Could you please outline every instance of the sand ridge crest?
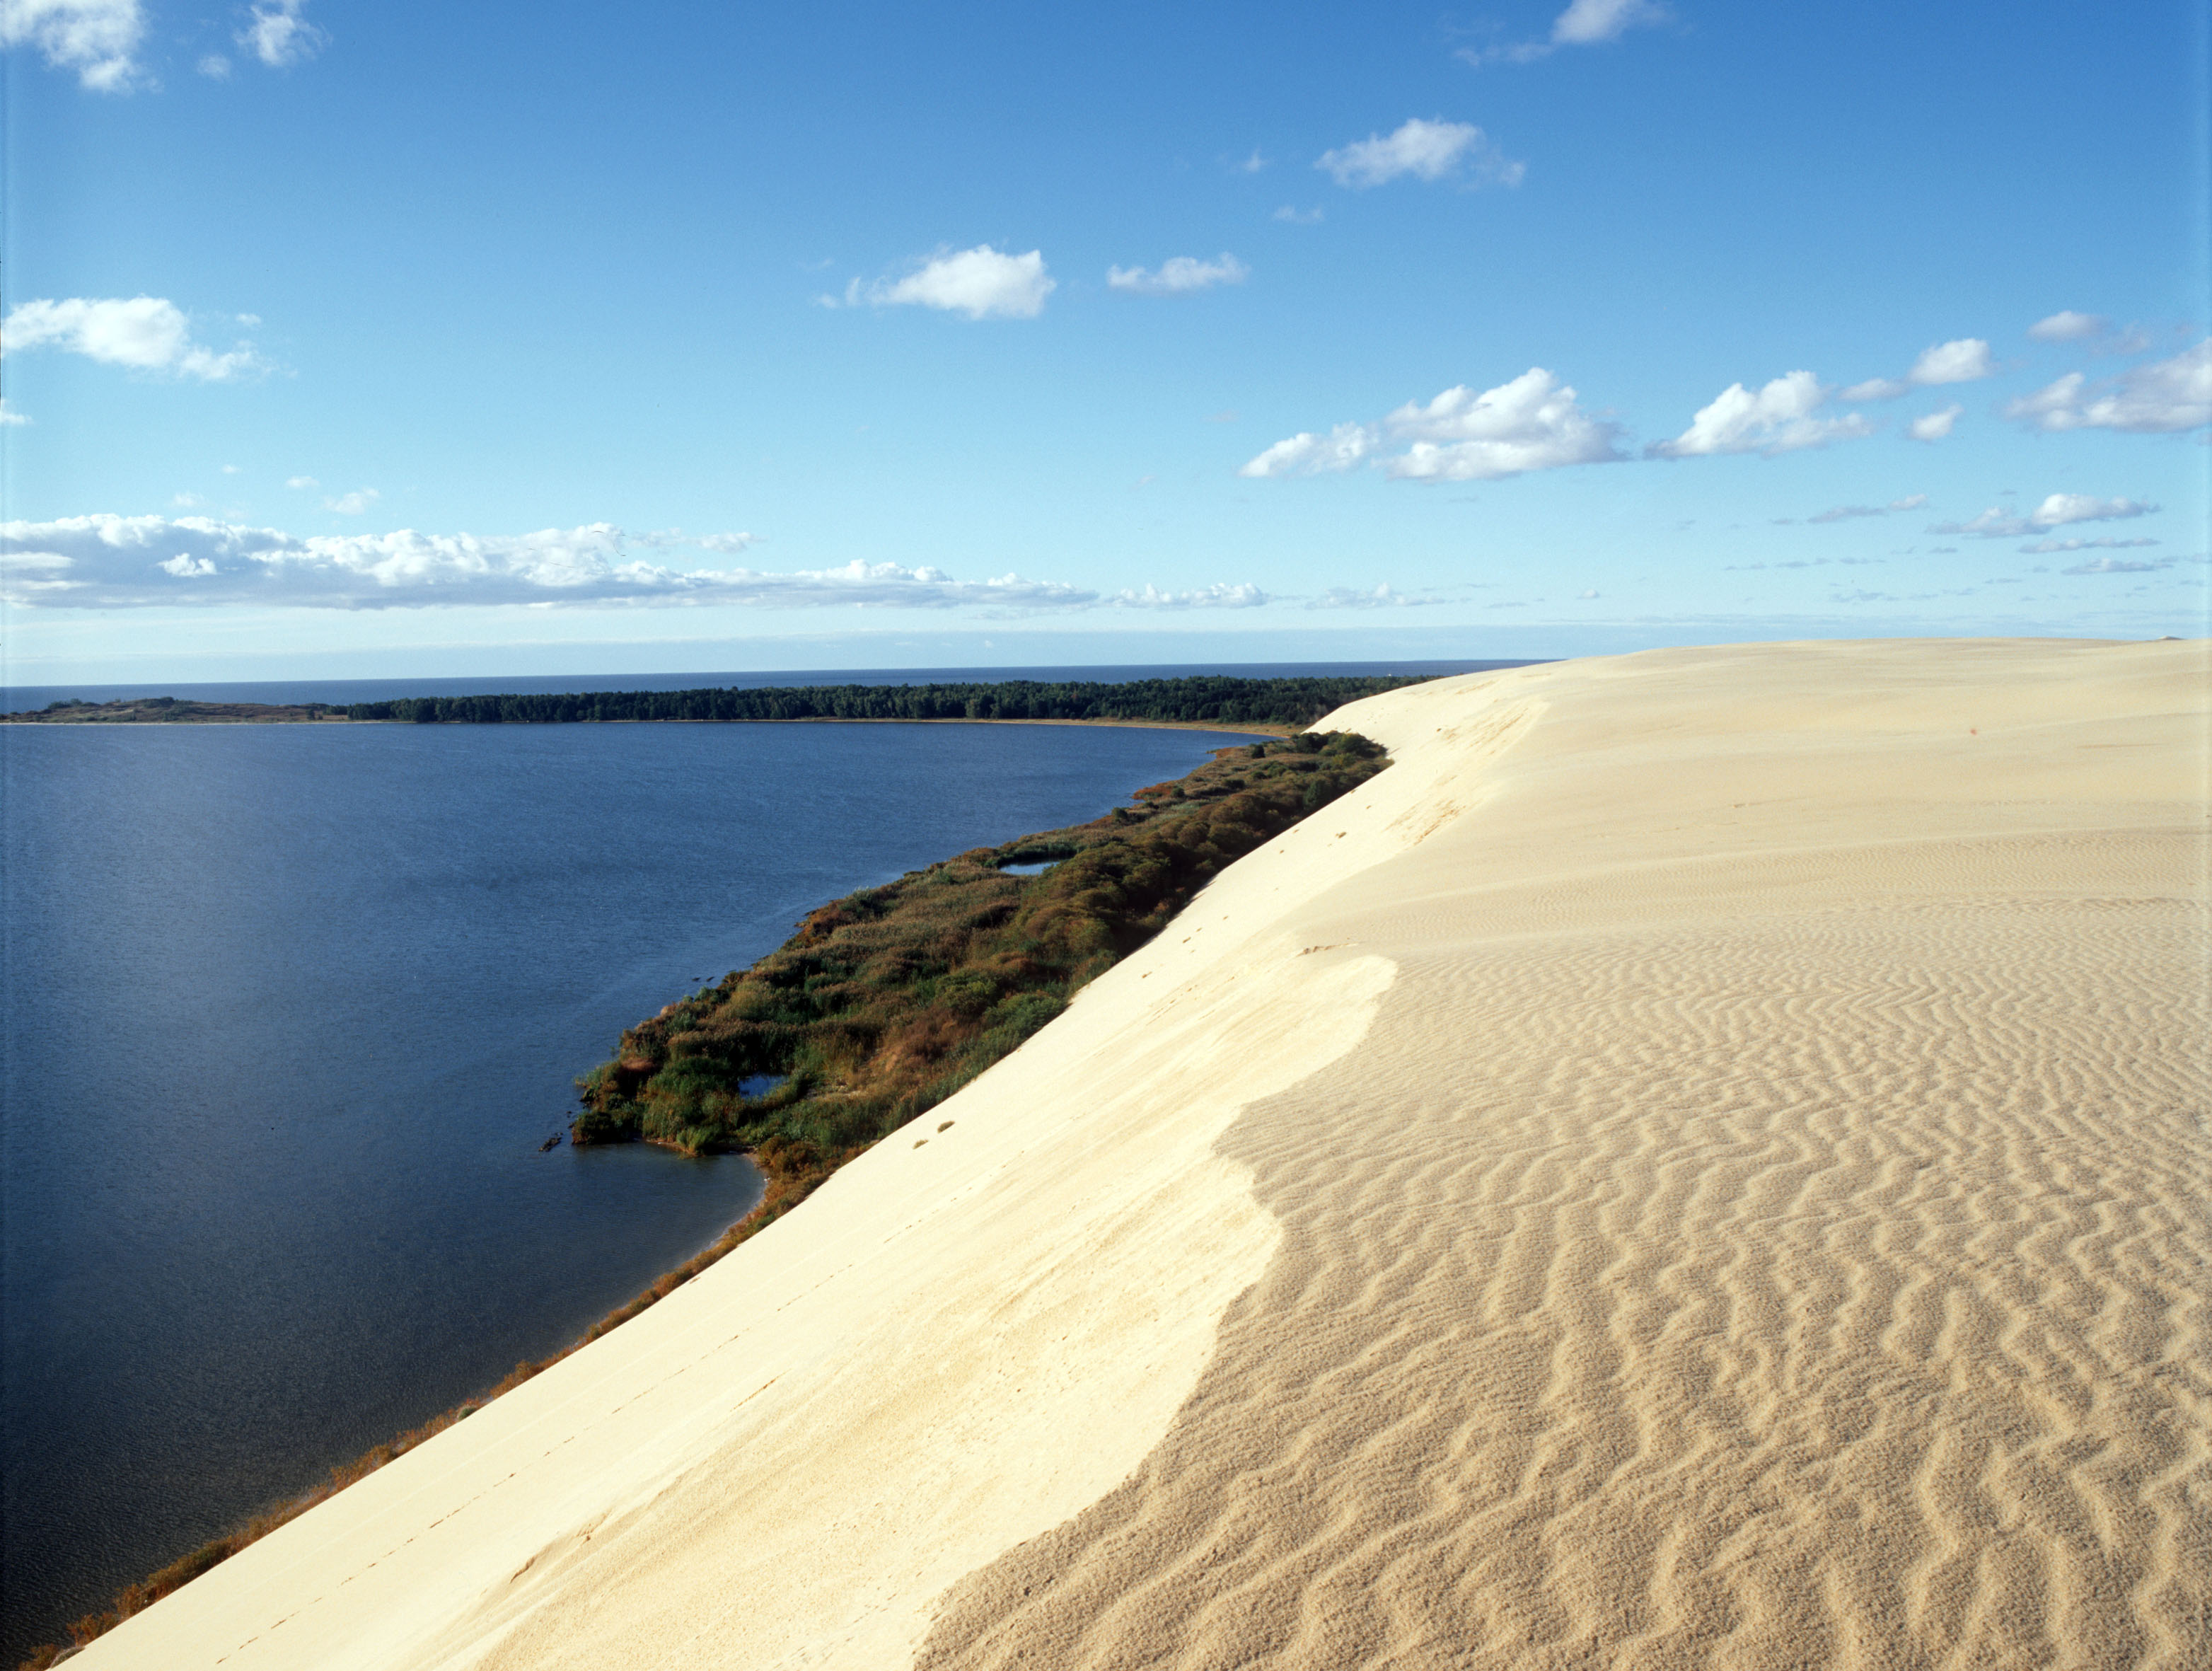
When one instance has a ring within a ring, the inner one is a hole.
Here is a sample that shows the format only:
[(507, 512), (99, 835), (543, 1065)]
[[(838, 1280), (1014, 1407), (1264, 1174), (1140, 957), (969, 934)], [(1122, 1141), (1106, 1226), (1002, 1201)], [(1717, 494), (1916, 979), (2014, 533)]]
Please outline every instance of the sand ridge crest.
[[(1224, 1138), (1286, 1230), (1266, 1279), (1233, 1307), (1201, 1384), (1139, 1472), (1099, 1504), (957, 1586), (919, 1661), (921, 1667), (2199, 1665), (2212, 1656), (2212, 1407), (2206, 1048), (2203, 646), (1928, 647), (1662, 653), (1561, 671), (1542, 731), (1496, 765), (1480, 817), (1313, 901), (1310, 914), (1401, 963), (1381, 1020), (1300, 1104), (1242, 1117)], [(2048, 769), (2085, 726), (2156, 760), (2163, 802), (2134, 768)], [(1745, 662), (1769, 665), (1757, 715), (1728, 701)], [(1397, 744), (1376, 702), (1337, 717)], [(1637, 699), (1598, 711), (1583, 677)]]

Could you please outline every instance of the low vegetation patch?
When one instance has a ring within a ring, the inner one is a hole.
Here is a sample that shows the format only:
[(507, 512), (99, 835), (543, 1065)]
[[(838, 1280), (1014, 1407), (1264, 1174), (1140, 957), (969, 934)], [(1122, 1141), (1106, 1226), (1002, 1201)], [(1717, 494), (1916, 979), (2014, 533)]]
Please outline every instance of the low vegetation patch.
[[(1059, 1014), (1074, 991), (1153, 935), (1215, 873), (1382, 768), (1381, 748), (1354, 734), (1307, 735), (1231, 750), (1181, 780), (1137, 791), (1137, 803), (1089, 823), (979, 849), (818, 908), (781, 949), (623, 1032), (613, 1057), (579, 1083), (584, 1109), (571, 1133), (578, 1145), (645, 1139), (693, 1153), (739, 1148), (830, 1158), (870, 1145), (945, 1099)], [(1003, 866), (1044, 861), (1050, 867), (1036, 875), (1010, 874)]]
[(271, 723), (345, 722), (345, 710), (320, 702), (295, 705), (209, 702), (161, 696), (94, 703), (76, 699), (53, 702), (43, 708), (0, 715), (0, 721), (11, 724)]

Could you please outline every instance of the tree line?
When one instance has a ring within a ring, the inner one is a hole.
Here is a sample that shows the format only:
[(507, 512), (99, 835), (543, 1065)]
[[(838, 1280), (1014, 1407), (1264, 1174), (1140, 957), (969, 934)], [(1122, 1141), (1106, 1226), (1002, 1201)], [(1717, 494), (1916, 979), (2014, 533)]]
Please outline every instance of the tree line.
[(529, 724), (664, 720), (738, 721), (820, 720), (1084, 720), (1303, 726), (1348, 702), (1415, 683), (1424, 676), (1258, 678), (1200, 676), (1118, 682), (1024, 680), (914, 685), (866, 685), (409, 697), (347, 705), (348, 719), (423, 723)]

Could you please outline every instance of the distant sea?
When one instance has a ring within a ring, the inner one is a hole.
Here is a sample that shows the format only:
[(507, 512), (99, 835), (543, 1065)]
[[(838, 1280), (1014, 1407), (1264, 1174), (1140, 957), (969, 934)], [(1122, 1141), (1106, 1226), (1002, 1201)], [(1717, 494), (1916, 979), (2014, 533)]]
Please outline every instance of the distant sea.
[[(690, 1160), (649, 1148), (539, 1151), (575, 1111), (572, 1080), (609, 1054), (622, 1027), (775, 947), (814, 905), (969, 848), (1099, 816), (1137, 787), (1179, 775), (1237, 736), (1145, 729), (809, 725), (769, 726), (0, 727), (0, 1666), (171, 1559), (575, 1336), (714, 1238), (757, 1199), (758, 1176), (742, 1158)], [(140, 695), (325, 703), (410, 694), (982, 679), (1449, 671), (1489, 664), (927, 670), (15, 690), (11, 707)]]
[(838, 684), (903, 684), (1013, 680), (1121, 682), (1135, 679), (1214, 675), (1246, 678), (1433, 676), (1528, 665), (1525, 661), (1444, 660), (1310, 663), (1195, 664), (1053, 667), (825, 670), (756, 673), (716, 672), (177, 684), (173, 682), (0, 687), (0, 712), (26, 712), (65, 699), (96, 702), (168, 696), (204, 702), (343, 705), (407, 696), (799, 687)]

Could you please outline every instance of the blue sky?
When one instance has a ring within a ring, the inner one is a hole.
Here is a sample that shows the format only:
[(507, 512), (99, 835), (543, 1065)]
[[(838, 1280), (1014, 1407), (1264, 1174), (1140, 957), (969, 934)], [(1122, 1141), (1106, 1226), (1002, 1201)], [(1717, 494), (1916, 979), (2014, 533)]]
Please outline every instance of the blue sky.
[(1490, 6), (722, 7), (3, 0), (9, 160), (4, 228), (5, 671), (8, 682), (1591, 653), (1662, 643), (1910, 633), (2202, 634), (2208, 589), (2206, 44), (2200, 7), (1515, 0)]

